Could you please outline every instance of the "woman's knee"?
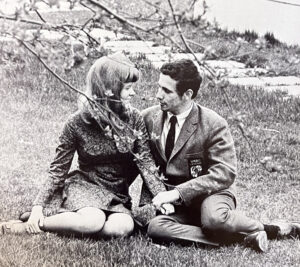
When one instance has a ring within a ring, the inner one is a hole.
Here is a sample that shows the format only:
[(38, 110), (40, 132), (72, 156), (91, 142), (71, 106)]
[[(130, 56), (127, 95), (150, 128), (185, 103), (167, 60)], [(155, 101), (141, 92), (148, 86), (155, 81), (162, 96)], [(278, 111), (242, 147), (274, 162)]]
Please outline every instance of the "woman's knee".
[(101, 210), (97, 208), (90, 207), (86, 207), (81, 209), (77, 211), (78, 216), (79, 214), (78, 221), (78, 225), (80, 226), (80, 230), (79, 231), (84, 234), (93, 234), (99, 232), (103, 228), (106, 218), (105, 213)]
[(110, 215), (109, 215), (100, 234), (103, 236), (108, 237), (119, 237), (128, 236), (133, 232), (134, 228), (134, 222), (131, 216), (127, 214), (121, 213), (114, 213)]

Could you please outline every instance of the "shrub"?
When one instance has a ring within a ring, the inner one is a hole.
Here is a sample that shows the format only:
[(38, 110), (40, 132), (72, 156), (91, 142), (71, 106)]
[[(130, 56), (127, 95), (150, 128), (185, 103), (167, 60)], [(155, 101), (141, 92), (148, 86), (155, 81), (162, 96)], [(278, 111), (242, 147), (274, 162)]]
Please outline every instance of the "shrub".
[(247, 67), (251, 68), (258, 67), (265, 68), (266, 66), (267, 61), (268, 63), (268, 58), (265, 57), (265, 56), (258, 54), (253, 54), (253, 55), (246, 57), (244, 62), (246, 66)]
[(260, 37), (258, 35), (255, 31), (251, 30), (245, 30), (244, 35), (243, 33), (243, 37), (246, 41), (251, 42), (253, 42)]
[(265, 41), (266, 39), (267, 44), (273, 47), (273, 46), (277, 46), (281, 44), (281, 42), (277, 39), (275, 38), (273, 33), (268, 32), (264, 35)]
[(216, 53), (220, 58), (228, 56), (230, 54), (230, 50), (228, 46), (226, 45), (228, 44), (224, 44), (222, 45), (216, 49)]

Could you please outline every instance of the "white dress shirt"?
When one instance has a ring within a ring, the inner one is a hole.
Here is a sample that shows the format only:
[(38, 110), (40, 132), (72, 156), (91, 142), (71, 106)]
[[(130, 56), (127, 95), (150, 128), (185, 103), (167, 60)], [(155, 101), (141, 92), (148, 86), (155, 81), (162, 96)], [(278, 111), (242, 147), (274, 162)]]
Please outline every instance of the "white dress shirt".
[[(175, 126), (175, 138), (174, 145), (175, 145), (183, 125), (186, 119), (192, 110), (193, 104), (191, 104), (190, 108), (182, 113), (177, 115), (176, 114), (177, 122)], [(167, 136), (170, 128), (171, 123), (170, 122), (170, 118), (175, 115), (169, 112), (167, 112), (167, 115), (165, 119), (162, 132), (161, 137), (160, 139), (163, 150), (164, 152), (165, 150), (165, 148)]]

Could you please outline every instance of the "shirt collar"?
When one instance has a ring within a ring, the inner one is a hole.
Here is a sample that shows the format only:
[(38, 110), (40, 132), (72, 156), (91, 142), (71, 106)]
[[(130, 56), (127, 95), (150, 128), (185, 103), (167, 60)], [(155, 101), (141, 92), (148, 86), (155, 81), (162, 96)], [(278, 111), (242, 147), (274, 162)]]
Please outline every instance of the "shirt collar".
[[(180, 127), (181, 126), (182, 126), (186, 118), (187, 118), (191, 111), (193, 106), (193, 103), (191, 103), (191, 106), (185, 111), (177, 115), (176, 114), (177, 121)], [(170, 118), (175, 114), (173, 114), (169, 112), (167, 112), (167, 120), (169, 124)]]

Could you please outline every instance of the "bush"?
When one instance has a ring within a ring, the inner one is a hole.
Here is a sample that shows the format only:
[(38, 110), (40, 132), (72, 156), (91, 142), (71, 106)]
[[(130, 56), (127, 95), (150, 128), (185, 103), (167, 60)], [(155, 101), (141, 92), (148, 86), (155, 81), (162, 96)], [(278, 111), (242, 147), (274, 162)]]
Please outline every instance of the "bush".
[(243, 33), (243, 38), (247, 41), (249, 42), (253, 42), (260, 37), (258, 35), (255, 31), (251, 30), (252, 31), (248, 30), (245, 30), (244, 35)]
[(273, 47), (273, 46), (277, 46), (281, 44), (281, 42), (277, 39), (275, 38), (273, 33), (268, 32), (264, 35), (265, 41), (266, 39), (267, 44)]
[(268, 63), (268, 58), (265, 57), (265, 56), (258, 54), (255, 54), (251, 55), (247, 55), (243, 57), (241, 57), (240, 61), (244, 63), (245, 63), (246, 67), (251, 68), (258, 67), (265, 68), (266, 66), (267, 61)]

